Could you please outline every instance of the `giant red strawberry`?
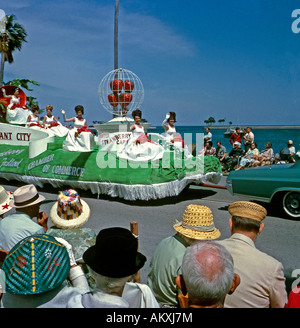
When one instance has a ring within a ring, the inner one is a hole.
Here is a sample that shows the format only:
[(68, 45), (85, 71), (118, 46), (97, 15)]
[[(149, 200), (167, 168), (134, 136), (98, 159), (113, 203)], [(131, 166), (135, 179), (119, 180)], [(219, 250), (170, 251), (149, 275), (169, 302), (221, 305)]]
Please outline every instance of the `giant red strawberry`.
[(122, 108), (127, 107), (130, 103), (132, 100), (132, 94), (128, 93), (122, 93), (121, 96), (121, 104)]
[(134, 83), (131, 81), (127, 80), (125, 81), (124, 82), (124, 88), (125, 92), (130, 92), (128, 93), (132, 92), (133, 88), (134, 90)]
[(111, 106), (116, 107), (118, 106), (118, 99), (117, 95), (113, 94), (109, 94), (108, 96), (109, 104), (110, 102)]
[(123, 81), (119, 79), (117, 79), (110, 82), (110, 87), (113, 92), (115, 92), (120, 93), (122, 90), (123, 85)]

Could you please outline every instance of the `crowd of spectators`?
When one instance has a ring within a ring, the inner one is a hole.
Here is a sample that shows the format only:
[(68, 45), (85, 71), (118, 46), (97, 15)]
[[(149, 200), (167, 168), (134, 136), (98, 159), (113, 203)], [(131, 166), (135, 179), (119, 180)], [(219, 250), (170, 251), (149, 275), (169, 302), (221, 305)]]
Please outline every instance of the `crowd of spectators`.
[(255, 141), (254, 142), (255, 137), (251, 127), (247, 127), (241, 133), (241, 130), (238, 126), (229, 138), (232, 148), (228, 153), (225, 147), (219, 139), (216, 143), (216, 147), (213, 146), (212, 135), (208, 127), (206, 130), (206, 134), (203, 139), (204, 141), (203, 149), (198, 154), (198, 156), (213, 156), (217, 157), (222, 165), (222, 168), (225, 173), (234, 170), (240, 170), (249, 167), (254, 167), (277, 164), (295, 163), (298, 157), (292, 140), (288, 140), (287, 145), (278, 153), (274, 154), (271, 141), (267, 141), (265, 145), (265, 149), (260, 152)]
[[(264, 207), (253, 202), (239, 201), (232, 203), (228, 208), (229, 227), (231, 236), (221, 240), (221, 233), (215, 224), (212, 211), (207, 206), (190, 204), (186, 208), (181, 219), (174, 223), (174, 235), (167, 237), (158, 244), (151, 258), (147, 283), (136, 282), (136, 273), (143, 268), (147, 259), (138, 249), (138, 239), (130, 230), (119, 227), (103, 228), (89, 245), (87, 238), (80, 241), (86, 246), (81, 255), (76, 255), (76, 248), (82, 247), (67, 232), (66, 226), (61, 228), (62, 234), (58, 237), (49, 233), (47, 215), (39, 212), (40, 206), (45, 199), (37, 190), (34, 185), (25, 185), (15, 190), (13, 194), (6, 192), (3, 187), (0, 191), (1, 212), (0, 229), (0, 248), (7, 252), (0, 271), (1, 295), (1, 307), (88, 308), (175, 308), (183, 307), (196, 308), (210, 307), (245, 308), (279, 308), (300, 306), (296, 291), (291, 291), (289, 299), (286, 289), (283, 265), (276, 259), (255, 246), (256, 240), (263, 231), (267, 212)], [(75, 220), (80, 227), (71, 227), (79, 233), (83, 233), (81, 226), (86, 222), (89, 215), (89, 207), (85, 205), (84, 210)], [(87, 271), (92, 279), (92, 284), (87, 275)], [(53, 204), (57, 210), (59, 204)], [(81, 266), (77, 257), (81, 258)], [(14, 208), (16, 213), (10, 213)]]

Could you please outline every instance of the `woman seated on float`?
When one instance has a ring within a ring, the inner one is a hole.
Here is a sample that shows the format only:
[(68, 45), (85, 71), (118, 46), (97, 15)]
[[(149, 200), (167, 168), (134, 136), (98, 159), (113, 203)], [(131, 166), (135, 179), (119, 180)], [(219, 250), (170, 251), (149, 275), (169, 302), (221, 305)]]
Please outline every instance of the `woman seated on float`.
[(184, 154), (185, 158), (189, 157), (193, 157), (189, 150), (187, 145), (184, 142), (182, 136), (178, 133), (176, 131), (176, 126), (175, 128), (174, 124), (176, 121), (176, 113), (174, 112), (169, 112), (168, 114), (167, 112), (165, 119), (162, 123), (162, 127), (164, 128), (165, 132), (162, 134), (163, 140), (165, 144), (166, 149), (169, 149), (170, 144), (174, 144), (174, 148), (179, 149), (184, 151)]
[(138, 109), (132, 112), (132, 114), (135, 124), (131, 125), (130, 129), (132, 133), (130, 137), (124, 145), (124, 146), (117, 154), (119, 158), (131, 160), (143, 161), (154, 160), (159, 159), (163, 157), (164, 149), (159, 145), (151, 141), (145, 133), (144, 128), (140, 123), (141, 122), (142, 112)]
[(53, 107), (52, 105), (47, 105), (46, 108), (47, 116), (46, 114), (43, 120), (43, 127), (48, 131), (46, 132), (51, 131), (54, 135), (59, 137), (63, 137), (67, 135), (69, 131), (69, 129), (64, 126), (58, 121), (54, 115), (52, 115)]
[(40, 125), (39, 120), (39, 115), (38, 117), (39, 111), (39, 106), (37, 105), (32, 105), (32, 114), (29, 115), (27, 119), (26, 126), (26, 127), (41, 131), (49, 134), (49, 136), (53, 136), (53, 133), (46, 131), (46, 129), (42, 126)]
[(18, 87), (13, 87), (13, 94), (11, 95), (6, 95), (5, 90), (3, 87), (2, 90), (4, 97), (9, 98), (10, 98), (10, 104), (7, 106), (6, 119), (8, 123), (17, 124), (26, 124), (28, 116), (32, 114), (32, 112), (25, 107), (21, 108), (20, 105), (20, 96), (19, 98), (20, 91)]
[(75, 108), (76, 115), (78, 116), (67, 119), (63, 109), (62, 112), (64, 118), (64, 122), (74, 122), (74, 128), (70, 130), (67, 135), (66, 139), (63, 143), (63, 151), (77, 151), (86, 152), (93, 151), (94, 147), (94, 136), (91, 132), (91, 130), (87, 129), (87, 121), (83, 117), (84, 111), (84, 107), (78, 104)]
[(174, 125), (174, 124), (176, 121), (176, 113), (174, 112), (169, 112), (168, 114), (167, 112), (165, 119), (162, 123), (162, 127), (163, 127), (165, 131), (163, 135), (165, 137), (166, 141), (173, 142), (174, 142), (174, 138), (176, 134), (176, 129)]

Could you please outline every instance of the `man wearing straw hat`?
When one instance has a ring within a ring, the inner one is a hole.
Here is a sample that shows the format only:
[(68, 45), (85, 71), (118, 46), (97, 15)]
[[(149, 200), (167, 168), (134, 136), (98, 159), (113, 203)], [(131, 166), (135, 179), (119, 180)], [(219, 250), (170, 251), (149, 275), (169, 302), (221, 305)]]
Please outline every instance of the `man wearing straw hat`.
[(156, 298), (162, 307), (179, 307), (178, 295), (179, 291), (175, 282), (177, 275), (181, 273), (180, 270), (182, 259), (187, 247), (197, 240), (210, 240), (219, 238), (221, 234), (219, 230), (215, 227), (211, 210), (206, 206), (190, 204), (186, 207), (182, 221), (175, 223), (173, 227), (178, 232), (174, 235), (166, 238), (159, 243), (154, 252), (150, 265), (150, 271), (148, 275), (148, 284), (151, 288)]
[[(9, 215), (0, 221), (0, 248), (9, 251), (17, 242), (26, 237), (35, 234), (41, 234), (47, 232), (47, 215), (44, 213), (39, 213), (40, 204), (45, 198), (37, 192), (36, 187), (31, 184), (29, 185), (25, 185), (15, 190), (13, 194), (13, 199), (9, 203), (10, 206), (16, 209), (16, 213)], [(33, 217), (37, 217), (37, 223), (31, 221)]]
[(283, 308), (287, 300), (285, 281), (282, 264), (274, 258), (259, 250), (255, 246), (256, 237), (263, 231), (264, 225), (263, 220), (267, 214), (265, 208), (253, 202), (238, 201), (231, 204), (228, 209), (231, 216), (229, 220), (229, 225), (232, 237), (218, 242), (227, 248), (230, 252), (233, 258), (235, 267), (235, 272), (241, 277), (241, 282), (235, 293), (226, 297), (225, 302), (225, 307), (236, 308)]

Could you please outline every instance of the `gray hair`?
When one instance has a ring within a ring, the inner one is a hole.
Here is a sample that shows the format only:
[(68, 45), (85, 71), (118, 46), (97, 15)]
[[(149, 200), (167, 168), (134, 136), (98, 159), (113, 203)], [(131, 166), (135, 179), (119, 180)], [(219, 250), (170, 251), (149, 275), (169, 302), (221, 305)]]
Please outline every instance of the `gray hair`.
[(94, 271), (89, 267), (88, 266), (91, 275), (94, 280), (96, 287), (96, 289), (98, 289), (105, 293), (109, 294), (122, 292), (126, 282), (131, 281), (134, 277), (134, 275), (119, 278), (115, 278), (104, 276)]
[(182, 263), (182, 273), (188, 294), (189, 299), (195, 301), (199, 304), (222, 304), (227, 294), (230, 290), (234, 276), (234, 266), (232, 257), (228, 250), (224, 246), (213, 241), (199, 241), (187, 248)]

